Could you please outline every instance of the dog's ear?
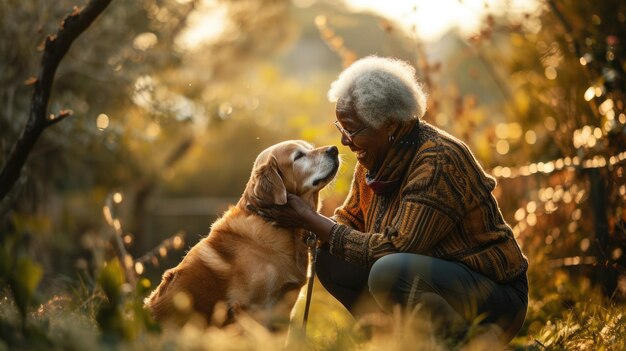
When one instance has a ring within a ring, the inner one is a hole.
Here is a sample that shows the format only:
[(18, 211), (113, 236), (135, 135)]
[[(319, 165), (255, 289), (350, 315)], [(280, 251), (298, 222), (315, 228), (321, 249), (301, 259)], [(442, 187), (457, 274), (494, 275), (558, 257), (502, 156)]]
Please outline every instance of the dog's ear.
[(284, 205), (287, 201), (287, 192), (283, 181), (278, 172), (278, 166), (276, 158), (274, 156), (270, 156), (268, 162), (258, 167), (255, 171), (254, 177), (256, 181), (253, 190), (255, 197), (262, 201), (262, 202), (274, 205)]

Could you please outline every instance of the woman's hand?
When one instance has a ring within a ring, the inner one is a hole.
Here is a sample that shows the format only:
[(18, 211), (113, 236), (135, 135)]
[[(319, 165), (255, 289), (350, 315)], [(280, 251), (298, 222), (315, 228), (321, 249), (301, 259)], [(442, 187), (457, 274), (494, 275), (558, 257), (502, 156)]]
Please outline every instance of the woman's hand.
[(290, 228), (302, 228), (310, 230), (310, 222), (315, 216), (319, 216), (319, 214), (302, 200), (299, 196), (289, 193), (287, 195), (287, 203), (284, 205), (277, 205), (270, 207), (256, 208), (253, 210), (263, 217), (273, 222), (278, 226)]
[(298, 196), (290, 193), (287, 193), (287, 203), (284, 205), (277, 205), (270, 207), (256, 208), (252, 205), (248, 205), (249, 209), (257, 213), (263, 217), (279, 226), (290, 228), (302, 228), (316, 234), (318, 239), (322, 242), (328, 242), (331, 230), (335, 222), (329, 218), (322, 215), (312, 208)]

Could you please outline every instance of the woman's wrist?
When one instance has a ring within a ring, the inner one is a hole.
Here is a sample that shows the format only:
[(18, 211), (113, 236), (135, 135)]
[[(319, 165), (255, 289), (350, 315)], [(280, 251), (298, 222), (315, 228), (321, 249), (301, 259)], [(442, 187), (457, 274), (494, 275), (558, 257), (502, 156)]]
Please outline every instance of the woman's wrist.
[(332, 228), (336, 223), (331, 219), (316, 212), (315, 213), (315, 217), (310, 220), (306, 229), (311, 231), (317, 235), (318, 239), (323, 242), (327, 242), (330, 238), (330, 235)]

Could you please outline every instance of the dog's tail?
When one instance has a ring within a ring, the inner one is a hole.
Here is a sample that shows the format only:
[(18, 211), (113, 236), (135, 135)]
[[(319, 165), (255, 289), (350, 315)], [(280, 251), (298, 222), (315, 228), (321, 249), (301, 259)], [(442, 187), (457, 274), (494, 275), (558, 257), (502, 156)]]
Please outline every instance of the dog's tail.
[(172, 307), (172, 292), (169, 288), (171, 284), (176, 278), (176, 269), (169, 269), (164, 274), (161, 282), (159, 285), (149, 296), (144, 299), (144, 307), (148, 309), (156, 320), (162, 320), (166, 315), (170, 314)]

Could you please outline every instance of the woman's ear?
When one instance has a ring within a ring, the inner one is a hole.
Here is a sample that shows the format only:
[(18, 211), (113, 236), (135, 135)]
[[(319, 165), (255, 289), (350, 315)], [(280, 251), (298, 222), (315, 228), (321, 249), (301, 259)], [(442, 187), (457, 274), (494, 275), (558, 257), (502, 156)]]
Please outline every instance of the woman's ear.
[(395, 134), (400, 126), (401, 123), (399, 121), (393, 120), (389, 120), (384, 124), (386, 131), (387, 129), (388, 134)]
[(283, 181), (278, 172), (278, 166), (276, 158), (274, 156), (270, 156), (267, 162), (256, 169), (253, 174), (255, 182), (253, 189), (254, 196), (259, 200), (260, 204), (275, 205), (283, 205), (287, 203), (287, 192)]
[(392, 142), (394, 141), (400, 127), (400, 122), (393, 120), (392, 120), (385, 122), (383, 132), (386, 133), (389, 141)]

